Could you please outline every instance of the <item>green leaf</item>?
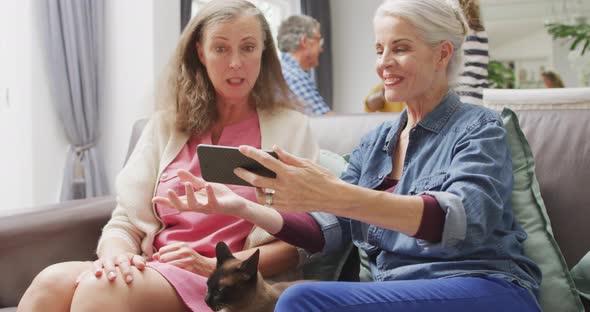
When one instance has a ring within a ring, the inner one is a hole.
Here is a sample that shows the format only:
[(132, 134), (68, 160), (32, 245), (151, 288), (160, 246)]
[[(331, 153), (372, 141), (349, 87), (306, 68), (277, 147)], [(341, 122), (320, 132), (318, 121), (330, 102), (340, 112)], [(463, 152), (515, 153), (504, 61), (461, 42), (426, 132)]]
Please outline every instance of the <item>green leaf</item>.
[(588, 24), (573, 25), (557, 24), (554, 23), (546, 25), (548, 33), (552, 36), (554, 40), (562, 38), (566, 39), (570, 43), (569, 50), (575, 50), (578, 45), (582, 42), (584, 42), (584, 46), (581, 53), (583, 55), (588, 48), (590, 40), (590, 25)]
[(497, 61), (491, 60), (488, 65), (488, 80), (490, 88), (508, 88), (513, 86), (515, 79), (515, 75), (512, 69), (507, 67), (502, 63)]
[(587, 39), (581, 53), (581, 55), (584, 55), (585, 51), (590, 47), (590, 40), (588, 39)]
[(583, 40), (585, 39), (582, 37), (576, 37), (572, 44), (570, 46), (570, 51), (575, 49), (578, 44)]

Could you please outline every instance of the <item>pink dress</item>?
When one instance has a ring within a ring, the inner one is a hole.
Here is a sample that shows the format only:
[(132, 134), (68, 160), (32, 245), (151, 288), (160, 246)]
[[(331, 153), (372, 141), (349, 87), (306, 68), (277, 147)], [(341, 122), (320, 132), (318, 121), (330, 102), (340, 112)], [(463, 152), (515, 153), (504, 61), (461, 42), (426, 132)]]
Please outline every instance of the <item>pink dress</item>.
[[(180, 212), (173, 208), (157, 205), (156, 209), (166, 228), (155, 237), (154, 245), (156, 249), (175, 242), (185, 242), (200, 254), (207, 257), (215, 258), (215, 247), (218, 241), (224, 241), (230, 248), (234, 252), (242, 250), (245, 241), (254, 225), (244, 220), (230, 216), (218, 215), (209, 215), (193, 212)], [(207, 278), (169, 264), (152, 261), (148, 265), (163, 275), (175, 289), (189, 309), (193, 311), (211, 311), (204, 301), (206, 290), (206, 282)], [(174, 189), (178, 195), (185, 195), (184, 186), (180, 182), (176, 173), (178, 169), (187, 169), (196, 176), (202, 176), (196, 152), (197, 144), (212, 144), (210, 132), (199, 136), (191, 137), (172, 163), (162, 173), (156, 192), (157, 196), (166, 196), (167, 189)], [(253, 113), (250, 117), (240, 122), (225, 127), (218, 141), (218, 145), (234, 146), (249, 145), (257, 148), (261, 148), (260, 127), (257, 113)], [(251, 187), (228, 185), (235, 192), (246, 199), (255, 200), (255, 189)]]

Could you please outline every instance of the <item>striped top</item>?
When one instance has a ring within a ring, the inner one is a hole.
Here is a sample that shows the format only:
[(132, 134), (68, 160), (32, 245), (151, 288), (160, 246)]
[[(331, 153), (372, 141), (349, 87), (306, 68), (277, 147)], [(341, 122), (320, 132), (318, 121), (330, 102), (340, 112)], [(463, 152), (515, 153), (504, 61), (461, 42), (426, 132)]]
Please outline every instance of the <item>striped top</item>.
[(455, 90), (459, 95), (462, 102), (479, 105), (483, 105), (483, 89), (488, 87), (488, 64), (489, 60), (488, 47), (488, 39), (486, 31), (477, 32), (470, 29), (463, 45), (463, 58), (464, 66), (463, 71), (459, 76)]

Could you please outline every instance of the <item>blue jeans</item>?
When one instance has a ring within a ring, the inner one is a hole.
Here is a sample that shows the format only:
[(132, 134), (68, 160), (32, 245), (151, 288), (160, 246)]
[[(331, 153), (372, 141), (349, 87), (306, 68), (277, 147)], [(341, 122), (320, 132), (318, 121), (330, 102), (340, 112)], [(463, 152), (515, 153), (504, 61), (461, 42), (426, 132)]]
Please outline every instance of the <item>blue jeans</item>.
[(287, 289), (279, 299), (275, 311), (303, 312), (318, 311), (329, 312), (376, 311), (435, 311), (439, 312), (448, 311), (464, 311), (491, 312), (501, 311), (508, 312), (541, 311), (534, 296), (526, 289), (502, 279), (491, 277), (457, 277), (442, 279), (377, 282), (312, 282), (297, 284)]

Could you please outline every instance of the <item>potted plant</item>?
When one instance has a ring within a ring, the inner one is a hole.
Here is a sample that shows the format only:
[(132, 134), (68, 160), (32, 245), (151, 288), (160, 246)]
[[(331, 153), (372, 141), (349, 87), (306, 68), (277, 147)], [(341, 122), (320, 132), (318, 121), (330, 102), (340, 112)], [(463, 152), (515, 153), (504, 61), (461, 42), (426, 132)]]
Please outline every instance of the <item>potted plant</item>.
[(585, 19), (580, 19), (577, 24), (560, 24), (554, 23), (546, 25), (548, 33), (551, 34), (554, 40), (561, 38), (565, 39), (571, 43), (569, 47), (570, 53), (568, 57), (572, 68), (576, 68), (579, 84), (582, 86), (590, 86), (590, 63), (588, 57), (584, 57), (585, 53), (590, 50), (590, 25), (586, 23)]
[(552, 35), (554, 40), (560, 38), (564, 38), (571, 42), (569, 49), (572, 51), (576, 49), (580, 44), (582, 45), (581, 54), (582, 56), (588, 50), (590, 50), (590, 25), (585, 23), (581, 23), (576, 25), (560, 24), (553, 23), (546, 25), (547, 31)]
[(488, 79), (490, 88), (501, 89), (508, 89), (514, 87), (515, 77), (514, 69), (509, 67), (505, 65), (502, 62), (491, 60), (488, 65)]

